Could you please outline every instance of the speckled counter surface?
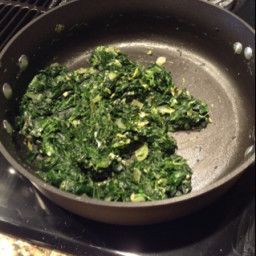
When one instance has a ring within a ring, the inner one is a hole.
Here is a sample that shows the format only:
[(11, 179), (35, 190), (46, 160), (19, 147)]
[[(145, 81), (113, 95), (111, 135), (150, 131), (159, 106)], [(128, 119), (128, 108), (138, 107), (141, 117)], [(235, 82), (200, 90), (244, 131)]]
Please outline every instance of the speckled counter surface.
[(49, 249), (37, 246), (22, 240), (2, 234), (0, 234), (0, 255), (9, 256), (67, 256), (69, 255), (65, 254)]

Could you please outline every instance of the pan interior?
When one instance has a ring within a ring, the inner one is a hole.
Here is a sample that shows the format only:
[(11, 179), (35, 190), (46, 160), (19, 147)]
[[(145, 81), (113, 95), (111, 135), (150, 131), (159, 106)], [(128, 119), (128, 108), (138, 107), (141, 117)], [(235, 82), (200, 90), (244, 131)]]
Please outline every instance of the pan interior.
[[(92, 24), (89, 28), (84, 28), (78, 33), (74, 33), (50, 43), (51, 46), (35, 55), (34, 64), (29, 68), (30, 72), (25, 80), (31, 79), (38, 69), (42, 68), (54, 62), (58, 62), (66, 65), (71, 69), (87, 65), (91, 51), (98, 45), (113, 45), (119, 48), (133, 59), (141, 63), (148, 64), (156, 61), (158, 57), (163, 56), (167, 57), (166, 69), (172, 73), (173, 79), (177, 86), (187, 88), (195, 96), (207, 102), (209, 106), (212, 123), (205, 129), (199, 132), (179, 132), (174, 134), (178, 142), (178, 153), (187, 159), (194, 172), (193, 179), (193, 190), (197, 191), (202, 189), (230, 173), (238, 166), (247, 160), (251, 153), (250, 148), (254, 145), (253, 138), (254, 134), (253, 125), (254, 113), (253, 102), (250, 85), (251, 77), (244, 80), (247, 64), (241, 61), (241, 57), (234, 56), (232, 46), (226, 42), (220, 41), (217, 36), (210, 37), (207, 31), (196, 33), (193, 27), (178, 23), (162, 26), (162, 21), (155, 23), (151, 21), (146, 26), (146, 21), (142, 23), (130, 22), (119, 23), (115, 21), (114, 24)], [(223, 60), (223, 52), (227, 53), (227, 60)], [(152, 56), (146, 53), (152, 49)], [(240, 63), (234, 66), (235, 62)], [(216, 30), (216, 34), (220, 31)]]
[[(119, 41), (109, 39), (108, 40), (102, 40), (96, 43), (99, 45), (113, 45), (119, 48), (122, 52), (126, 53), (133, 59), (141, 63), (147, 64), (155, 62), (158, 57), (163, 56), (167, 57), (166, 69), (172, 73), (175, 84), (181, 87), (188, 88), (193, 95), (207, 102), (209, 106), (211, 118), (213, 122), (205, 129), (201, 131), (187, 132), (178, 132), (173, 135), (177, 139), (179, 148), (178, 153), (187, 159), (194, 172), (192, 183), (194, 191), (200, 190), (229, 173), (238, 163), (238, 158), (243, 143), (240, 134), (245, 132), (238, 124), (243, 121), (239, 118), (239, 113), (243, 107), (240, 98), (239, 92), (234, 85), (234, 80), (229, 77), (226, 69), (211, 62), (213, 61), (204, 56), (200, 56), (200, 52), (196, 51), (176, 42), (167, 44), (160, 41), (159, 38), (148, 40), (138, 39)], [(57, 54), (54, 60), (67, 65), (71, 70), (86, 65), (92, 50), (96, 44), (91, 47), (82, 44), (76, 47), (68, 50), (70, 57), (63, 54)], [(147, 55), (148, 50), (152, 50), (153, 55)]]
[[(217, 180), (224, 175), (230, 172), (231, 168), (237, 163), (237, 156), (240, 152), (240, 145), (239, 133), (244, 131), (239, 130), (239, 110), (242, 105), (237, 105), (236, 101), (239, 97), (238, 93), (234, 89), (233, 82), (221, 67), (216, 66), (208, 59), (196, 52), (182, 45), (174, 44), (170, 44), (158, 43), (162, 40), (148, 41), (135, 39), (130, 41), (117, 41), (99, 42), (101, 45), (110, 44), (118, 47), (121, 51), (126, 53), (133, 59), (141, 63), (147, 64), (155, 62), (158, 57), (163, 56), (167, 57), (166, 69), (172, 73), (175, 84), (184, 88), (188, 88), (193, 95), (206, 101), (209, 106), (211, 118), (213, 122), (205, 129), (200, 132), (180, 132), (174, 133), (174, 137), (177, 139), (179, 148), (178, 153), (187, 159), (194, 172), (193, 179), (193, 187), (194, 191), (199, 190)], [(92, 48), (84, 48), (82, 52), (77, 52), (72, 54), (72, 58), (60, 58), (59, 61), (65, 64), (72, 69), (83, 66), (87, 63)], [(147, 55), (148, 50), (152, 50), (153, 55)]]

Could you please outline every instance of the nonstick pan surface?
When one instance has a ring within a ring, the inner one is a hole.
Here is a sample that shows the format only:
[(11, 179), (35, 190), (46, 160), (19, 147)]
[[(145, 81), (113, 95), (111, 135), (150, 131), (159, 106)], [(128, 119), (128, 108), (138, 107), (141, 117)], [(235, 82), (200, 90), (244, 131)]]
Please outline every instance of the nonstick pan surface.
[[(145, 0), (113, 0), (105, 1), (97, 0), (91, 1), (79, 0), (55, 9), (32, 22), (16, 35), (4, 49), (0, 55), (0, 85), (3, 85), (3, 91), (0, 95), (0, 120), (2, 124), (0, 131), (0, 149), (3, 154), (18, 171), (26, 177), (46, 196), (59, 205), (81, 216), (103, 222), (121, 224), (145, 224), (161, 222), (183, 216), (203, 207), (226, 191), (246, 168), (255, 161), (255, 131), (254, 127), (255, 115), (255, 59), (254, 55), (255, 35), (253, 29), (233, 14), (212, 5), (196, 0), (149, 1)], [(40, 69), (54, 62), (65, 64), (71, 69), (86, 65), (91, 52), (97, 45), (115, 45), (134, 59), (145, 64), (154, 62), (159, 55), (167, 58), (166, 68), (172, 72), (174, 81), (178, 86), (188, 88), (192, 94), (208, 103), (213, 123), (201, 132), (179, 132), (174, 134), (178, 142), (179, 154), (185, 157), (194, 171), (192, 193), (177, 198), (155, 202), (137, 203), (110, 203), (73, 195), (61, 191), (43, 182), (34, 175), (34, 170), (25, 163), (23, 150), (19, 141), (15, 139), (10, 126), (14, 127), (14, 120), (18, 110), (19, 102), (29, 82)], [(237, 42), (241, 43), (242, 51), (235, 54), (233, 45)], [(153, 51), (152, 57), (146, 54), (149, 49)], [(28, 67), (23, 65), (28, 58)]]

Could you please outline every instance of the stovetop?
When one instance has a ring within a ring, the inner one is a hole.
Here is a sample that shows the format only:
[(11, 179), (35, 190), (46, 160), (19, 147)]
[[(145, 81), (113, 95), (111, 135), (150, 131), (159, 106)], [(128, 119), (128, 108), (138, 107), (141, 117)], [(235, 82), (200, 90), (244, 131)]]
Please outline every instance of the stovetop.
[[(116, 226), (93, 222), (74, 215), (60, 208), (41, 195), (31, 184), (11, 167), (0, 154), (0, 231), (27, 239), (37, 244), (55, 248), (78, 255), (100, 256), (111, 255), (131, 256), (135, 255), (208, 256), (255, 256), (255, 176), (254, 167), (249, 168), (233, 188), (216, 202), (209, 207), (185, 218), (167, 223), (149, 226), (135, 227)], [(255, 24), (255, 0), (248, 0), (238, 14), (253, 25)], [(57, 5), (62, 1), (50, 1), (30, 0), (30, 3), (39, 3), (38, 10), (34, 13), (35, 17), (52, 6)], [(13, 2), (0, 0), (0, 26), (2, 21), (1, 2)], [(0, 29), (0, 39), (4, 31)], [(21, 3), (26, 1), (16, 1), (12, 1)], [(13, 34), (17, 30), (11, 30)], [(25, 10), (30, 12), (29, 8)]]

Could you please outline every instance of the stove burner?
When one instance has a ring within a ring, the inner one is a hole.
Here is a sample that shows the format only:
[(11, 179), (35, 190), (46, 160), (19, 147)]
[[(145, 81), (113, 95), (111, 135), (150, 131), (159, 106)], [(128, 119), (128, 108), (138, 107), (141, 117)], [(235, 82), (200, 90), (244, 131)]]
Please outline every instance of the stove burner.
[(228, 8), (229, 9), (233, 7), (236, 1), (237, 0), (206, 0), (206, 1), (220, 6), (224, 8)]
[(10, 0), (0, 0), (0, 51), (4, 46), (15, 33), (23, 27), (34, 18), (45, 12), (51, 8), (55, 7), (59, 5), (67, 2), (67, 0)]
[(237, 10), (240, 6), (241, 8), (242, 4), (247, 0), (203, 0), (205, 1), (219, 6), (230, 10)]

